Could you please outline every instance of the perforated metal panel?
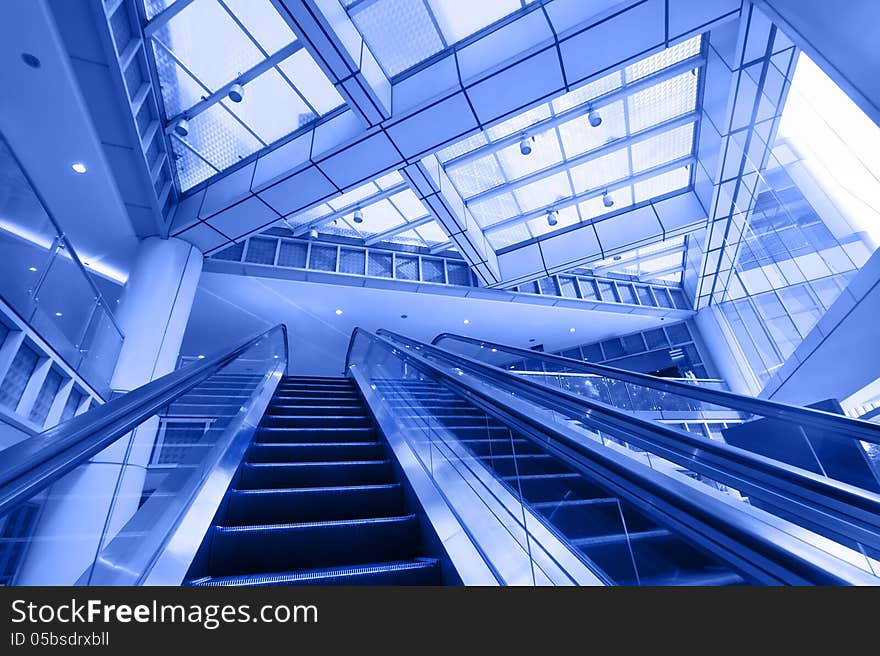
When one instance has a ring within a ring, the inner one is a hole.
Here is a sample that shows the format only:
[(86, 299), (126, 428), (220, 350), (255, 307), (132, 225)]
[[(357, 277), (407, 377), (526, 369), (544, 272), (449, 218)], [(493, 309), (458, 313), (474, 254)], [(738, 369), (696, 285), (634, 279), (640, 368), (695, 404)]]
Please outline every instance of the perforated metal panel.
[(442, 259), (426, 258), (422, 258), (422, 280), (428, 282), (443, 283), (445, 282), (444, 263)]
[(406, 280), (419, 280), (419, 265), (417, 257), (403, 255), (397, 254), (395, 265), (396, 278)]
[(447, 271), (448, 283), (456, 285), (471, 286), (471, 274), (467, 264), (456, 264), (447, 261)]
[(29, 416), (30, 419), (39, 425), (44, 424), (56, 396), (64, 381), (62, 374), (53, 368), (48, 373)]
[(300, 242), (282, 240), (279, 250), (278, 259), (278, 265), (281, 266), (299, 268), (305, 268), (307, 259), (307, 244)]
[(248, 242), (248, 247), (245, 256), (245, 260), (250, 263), (270, 265), (274, 264), (277, 240), (263, 237), (252, 237)]
[(323, 246), (312, 243), (309, 259), (309, 268), (322, 271), (336, 271), (337, 247), (333, 246)]
[(392, 256), (387, 253), (383, 253), (374, 251), (370, 251), (368, 259), (368, 270), (367, 274), (370, 276), (388, 278), (392, 278)]
[(19, 402), (30, 378), (33, 374), (39, 360), (39, 354), (27, 345), (22, 345), (16, 354), (7, 373), (0, 387), (0, 406), (14, 410)]
[(339, 258), (339, 272), (360, 275), (364, 275), (365, 271), (366, 257), (366, 252), (361, 249), (353, 249), (341, 248)]

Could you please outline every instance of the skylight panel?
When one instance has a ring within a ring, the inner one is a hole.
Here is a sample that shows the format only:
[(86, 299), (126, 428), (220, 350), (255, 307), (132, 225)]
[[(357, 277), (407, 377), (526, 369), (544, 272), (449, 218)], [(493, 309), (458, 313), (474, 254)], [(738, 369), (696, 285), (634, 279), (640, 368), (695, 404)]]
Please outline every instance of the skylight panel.
[(603, 77), (586, 84), (559, 97), (550, 102), (555, 113), (559, 114), (571, 108), (579, 106), (606, 94), (619, 89), (622, 85), (621, 71), (616, 71)]
[(438, 159), (444, 163), (452, 159), (467, 153), (475, 149), (488, 143), (485, 133), (481, 131), (475, 134), (465, 138), (437, 152)]
[(614, 204), (610, 207), (606, 206), (601, 195), (598, 195), (581, 202), (578, 206), (582, 220), (587, 221), (627, 208), (633, 204), (632, 197), (632, 187), (628, 185), (626, 186), (608, 190), (608, 197)]
[(698, 76), (692, 72), (688, 71), (673, 78), (659, 83), (628, 97), (627, 102), (630, 124), (630, 131), (635, 132), (687, 113), (696, 109), (696, 101)]
[(378, 193), (378, 188), (373, 182), (369, 182), (345, 193), (328, 201), (328, 204), (336, 211), (354, 204)]
[(600, 189), (610, 183), (626, 178), (630, 175), (628, 154), (625, 147), (574, 167), (570, 171), (574, 193), (581, 193), (588, 190)]
[(286, 222), (294, 226), (303, 225), (319, 218), (333, 213), (333, 208), (326, 203), (322, 203), (312, 208), (287, 217)]
[(597, 109), (603, 123), (597, 127), (591, 126), (586, 116), (577, 117), (560, 125), (559, 130), (565, 152), (566, 157), (570, 158), (626, 136), (626, 123), (624, 115), (624, 104), (622, 100)]
[(178, 140), (173, 139), (171, 144), (174, 158), (180, 180), (180, 185), (184, 188), (188, 188), (196, 185), (216, 174), (218, 171)]
[(427, 0), (430, 8), (448, 44), (453, 44), (473, 34), (506, 16), (518, 10), (522, 7), (520, 0), (496, 0), (477, 2), (470, 0)]
[(532, 236), (539, 236), (551, 232), (579, 223), (580, 218), (576, 207), (567, 207), (557, 211), (556, 218), (557, 223), (552, 227), (545, 216), (529, 220), (527, 224)]
[[(189, 120), (189, 135), (183, 139), (215, 168), (221, 171), (233, 165), (261, 148), (263, 144), (221, 105), (217, 104)], [(176, 153), (182, 147), (179, 143), (180, 138), (174, 137), (171, 142)]]
[(525, 223), (518, 223), (490, 232), (486, 234), (487, 239), (492, 247), (497, 250), (531, 239), (533, 236)]
[(400, 184), (404, 181), (402, 175), (396, 170), (395, 170), (377, 179), (375, 183), (380, 189), (385, 190)]
[(572, 191), (567, 172), (562, 172), (526, 185), (518, 189), (514, 193), (519, 206), (523, 213), (529, 212), (547, 206), (572, 195)]
[(364, 38), (376, 58), (388, 76), (392, 77), (423, 61), (444, 48), (444, 43), (424, 3), (407, 0), (378, 0), (358, 5), (350, 14), (352, 20)]
[(633, 168), (635, 174), (655, 167), (664, 163), (685, 157), (692, 153), (694, 136), (694, 124), (691, 123), (665, 131), (657, 135), (631, 145)]
[(399, 212), (403, 215), (407, 222), (410, 222), (424, 217), (428, 215), (428, 211), (420, 200), (411, 189), (406, 189), (390, 197), (391, 202)]
[(466, 199), (505, 183), (505, 178), (496, 158), (490, 154), (479, 159), (467, 162), (447, 172), (449, 176), (459, 193)]
[(300, 50), (279, 64), (280, 68), (304, 99), (314, 110), (317, 115), (323, 115), (343, 104), (343, 99), (333, 85), (306, 50)]
[(449, 238), (441, 226), (436, 221), (432, 221), (415, 229), (418, 234), (430, 247), (438, 244), (445, 243)]
[(635, 202), (640, 202), (654, 198), (659, 196), (686, 188), (690, 183), (690, 171), (689, 167), (682, 167), (666, 172), (653, 177), (647, 180), (638, 182), (633, 185)]
[(388, 199), (384, 199), (360, 209), (363, 215), (363, 223), (357, 224), (357, 229), (362, 233), (368, 235), (375, 235), (400, 226), (405, 223), (403, 216), (395, 208)]
[(520, 148), (520, 143), (516, 143), (500, 150), (497, 153), (503, 172), (508, 180), (515, 180), (563, 161), (563, 155), (555, 128), (535, 135), (530, 143), (532, 150), (529, 155), (522, 155)]
[(657, 72), (700, 53), (702, 45), (702, 36), (698, 35), (681, 43), (665, 49), (653, 55), (634, 63), (623, 70), (627, 82), (631, 82)]
[(296, 39), (295, 35), (285, 21), (281, 20), (279, 15), (270, 2), (247, 0), (222, 0), (266, 53), (273, 54)]
[(485, 227), (493, 225), (505, 219), (520, 213), (519, 208), (512, 193), (505, 193), (474, 203), (468, 205), (469, 210), (481, 227)]
[[(241, 102), (237, 103), (225, 98), (221, 103), (237, 116), (257, 134), (264, 143), (271, 143), (296, 130), (300, 124), (300, 117), (311, 114), (311, 109), (285, 80), (276, 69), (270, 69), (247, 84), (246, 92)], [(287, 108), (285, 112), (278, 112), (279, 105)]]
[(416, 230), (408, 230), (397, 234), (386, 240), (391, 243), (392, 243), (416, 246), (425, 246), (426, 244)]
[(551, 111), (548, 104), (543, 104), (514, 117), (506, 120), (494, 126), (487, 128), (486, 133), (490, 141), (495, 141), (507, 136), (522, 132), (536, 123), (550, 117)]

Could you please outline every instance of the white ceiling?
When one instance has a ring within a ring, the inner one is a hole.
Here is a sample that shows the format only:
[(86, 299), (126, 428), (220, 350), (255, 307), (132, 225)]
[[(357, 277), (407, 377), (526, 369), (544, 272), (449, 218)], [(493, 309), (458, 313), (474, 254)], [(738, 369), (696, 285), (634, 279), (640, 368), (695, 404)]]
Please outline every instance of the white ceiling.
[(338, 375), (342, 372), (346, 351), (353, 328), (360, 327), (373, 331), (384, 327), (427, 342), (440, 332), (453, 332), (519, 346), (542, 343), (549, 351), (658, 326), (664, 319), (637, 315), (398, 291), (375, 289), (205, 272), (202, 276), (181, 353), (190, 356), (218, 351), (281, 322), (286, 323), (290, 332), (292, 357), (291, 372), (307, 375)]

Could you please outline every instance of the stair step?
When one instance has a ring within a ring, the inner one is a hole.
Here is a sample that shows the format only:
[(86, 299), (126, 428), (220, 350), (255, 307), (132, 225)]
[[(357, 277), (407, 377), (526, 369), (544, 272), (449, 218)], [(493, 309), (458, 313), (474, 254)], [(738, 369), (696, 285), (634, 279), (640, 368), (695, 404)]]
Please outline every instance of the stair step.
[(325, 414), (332, 417), (345, 416), (364, 416), (364, 406), (360, 403), (353, 403), (343, 404), (338, 402), (333, 404), (271, 404), (267, 410), (267, 414), (274, 417), (279, 416), (311, 416)]
[(268, 524), (306, 522), (329, 520), (356, 519), (400, 515), (403, 510), (403, 495), (400, 483), (376, 485), (359, 485), (282, 489), (232, 490), (224, 521), (225, 525)]
[(355, 460), (377, 460), (385, 458), (386, 452), (383, 444), (376, 441), (370, 442), (323, 442), (301, 443), (269, 443), (265, 442), (253, 444), (248, 452), (247, 461), (253, 463), (290, 462), (317, 462)]
[(353, 416), (300, 415), (295, 417), (266, 414), (261, 422), (261, 427), (303, 428), (307, 427), (346, 428), (372, 427), (371, 418), (365, 415)]
[(340, 428), (332, 427), (258, 427), (255, 442), (260, 443), (280, 443), (329, 442), (333, 443), (342, 442), (364, 442), (377, 439), (377, 435), (373, 426), (365, 427)]
[(342, 567), (305, 570), (278, 573), (245, 575), (225, 577), (208, 577), (188, 582), (192, 586), (270, 586), (293, 585), (380, 585), (395, 586), (418, 585), (441, 585), (440, 565), (438, 560), (429, 558), (419, 558), (412, 560), (364, 564)]
[(244, 463), (239, 471), (238, 489), (278, 488), (298, 488), (334, 485), (355, 485), (378, 484), (392, 482), (393, 470), (389, 460), (370, 461), (263, 463)]
[(667, 529), (656, 529), (644, 531), (608, 534), (574, 539), (570, 540), (573, 545), (580, 548), (593, 546), (620, 545), (624, 545), (642, 540), (648, 540), (669, 537), (670, 533)]
[(416, 557), (420, 540), (417, 517), (413, 514), (395, 517), (303, 523), (229, 527), (225, 526), (214, 526), (211, 545), (209, 571), (213, 577), (259, 573), (286, 572), (299, 569), (336, 567), (381, 561), (409, 560)]

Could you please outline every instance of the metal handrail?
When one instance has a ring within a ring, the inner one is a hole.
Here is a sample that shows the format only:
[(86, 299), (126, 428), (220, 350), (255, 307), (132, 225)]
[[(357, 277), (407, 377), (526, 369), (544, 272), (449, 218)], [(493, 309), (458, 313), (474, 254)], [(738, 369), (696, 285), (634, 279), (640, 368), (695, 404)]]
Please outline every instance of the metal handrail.
[(3, 451), (3, 461), (0, 465), (0, 515), (4, 514), (17, 504), (28, 499), (110, 445), (157, 412), (229, 364), (250, 348), (280, 332), (284, 343), (285, 360), (289, 357), (286, 325), (281, 324), (243, 342), (234, 348), (170, 373), (40, 434), (11, 446)]
[[(572, 428), (536, 417), (532, 406), (523, 400), (499, 398), (497, 387), (471, 379), (473, 374), (456, 376), (433, 363), (414, 349), (407, 348), (389, 337), (390, 331), (381, 330), (379, 336), (356, 327), (351, 339), (346, 364), (348, 369), (354, 343), (361, 334), (395, 355), (423, 374), (446, 383), (469, 398), (476, 398), (484, 404), (513, 417), (552, 450), (558, 450), (570, 464), (590, 474), (599, 476), (622, 496), (633, 502), (651, 498), (651, 506), (693, 539), (715, 550), (736, 569), (750, 571), (766, 582), (793, 584), (846, 584), (876, 582), (875, 577), (788, 532), (785, 527), (803, 528), (771, 515), (757, 523), (748, 520), (742, 512), (707, 494), (696, 496), (693, 488), (648, 468), (615, 451), (578, 439)], [(745, 551), (752, 555), (744, 560)]]
[(789, 507), (791, 512), (820, 527), (823, 534), (861, 541), (875, 548), (880, 548), (880, 495), (782, 463), (767, 457), (641, 418), (603, 403), (524, 378), (506, 370), (432, 346), (428, 346), (386, 330), (379, 330), (380, 335), (389, 335), (395, 340), (428, 349), (435, 355), (452, 362), (453, 366), (466, 367), (497, 380), (506, 381), (506, 385), (550, 408), (573, 413), (577, 417), (588, 416), (590, 421), (613, 434), (624, 435), (626, 440), (673, 462), (777, 506)]
[(855, 439), (880, 444), (880, 425), (820, 410), (791, 405), (782, 402), (746, 396), (733, 392), (705, 387), (598, 364), (586, 362), (552, 354), (520, 348), (446, 332), (437, 335), (430, 343), (435, 346), (444, 339), (451, 339), (476, 345), (481, 345), (526, 358), (531, 358), (626, 382), (745, 412), (750, 414), (828, 429)]

